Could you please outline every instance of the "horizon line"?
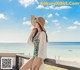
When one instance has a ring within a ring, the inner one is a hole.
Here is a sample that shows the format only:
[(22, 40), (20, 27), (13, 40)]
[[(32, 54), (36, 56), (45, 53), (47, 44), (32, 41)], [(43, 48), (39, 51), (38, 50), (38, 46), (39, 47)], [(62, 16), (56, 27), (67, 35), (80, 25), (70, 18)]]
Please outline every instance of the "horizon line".
[[(10, 41), (0, 41), (0, 43), (28, 43), (26, 42), (22, 42)], [(47, 43), (56, 42), (80, 42), (80, 41), (50, 41)]]

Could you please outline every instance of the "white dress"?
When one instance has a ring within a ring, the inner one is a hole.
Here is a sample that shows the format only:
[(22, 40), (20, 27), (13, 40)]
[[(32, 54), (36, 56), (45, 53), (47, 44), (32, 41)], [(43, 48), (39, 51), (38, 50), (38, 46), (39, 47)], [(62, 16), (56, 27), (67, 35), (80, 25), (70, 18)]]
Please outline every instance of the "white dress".
[[(47, 58), (47, 44), (46, 39), (46, 35), (44, 31), (42, 31), (39, 36), (39, 41), (40, 39), (39, 44), (38, 57), (42, 58), (43, 59), (43, 63), (41, 65), (39, 70), (45, 70), (44, 63), (44, 59)], [(34, 45), (33, 43), (30, 39), (29, 37), (27, 43), (31, 45), (31, 46), (35, 46)]]

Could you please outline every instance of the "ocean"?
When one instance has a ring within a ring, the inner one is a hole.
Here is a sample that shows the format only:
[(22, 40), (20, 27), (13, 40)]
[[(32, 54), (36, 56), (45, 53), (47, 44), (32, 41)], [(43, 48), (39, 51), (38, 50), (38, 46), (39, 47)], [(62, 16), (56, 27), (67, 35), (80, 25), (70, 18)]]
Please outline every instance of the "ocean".
[[(61, 58), (59, 57), (66, 58), (80, 58), (80, 42), (49, 42), (47, 45), (47, 57), (50, 58)], [(31, 46), (30, 46), (26, 43), (0, 43), (0, 53), (24, 53), (26, 55), (31, 55), (32, 57), (33, 53), (33, 49), (35, 49)]]

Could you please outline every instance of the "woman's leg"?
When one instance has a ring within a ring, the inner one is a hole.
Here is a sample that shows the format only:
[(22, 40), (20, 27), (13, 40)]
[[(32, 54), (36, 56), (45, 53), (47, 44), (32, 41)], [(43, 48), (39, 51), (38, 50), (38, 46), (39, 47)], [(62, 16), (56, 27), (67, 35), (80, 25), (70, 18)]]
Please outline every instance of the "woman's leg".
[(36, 57), (35, 58), (32, 65), (32, 70), (39, 70), (40, 67), (42, 63), (42, 58)]
[(27, 70), (32, 67), (33, 62), (34, 58), (35, 57), (33, 57), (29, 59), (25, 64), (21, 66), (20, 70)]

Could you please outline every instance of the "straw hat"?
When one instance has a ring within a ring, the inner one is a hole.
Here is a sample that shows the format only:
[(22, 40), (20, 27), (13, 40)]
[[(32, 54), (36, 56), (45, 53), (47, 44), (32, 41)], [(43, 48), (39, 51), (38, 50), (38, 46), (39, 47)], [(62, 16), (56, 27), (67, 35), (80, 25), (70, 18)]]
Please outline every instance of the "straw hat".
[(34, 15), (31, 15), (31, 23), (34, 27), (35, 26), (36, 18)]
[(42, 17), (40, 16), (36, 19), (36, 23), (37, 22), (43, 27), (44, 27), (45, 21), (46, 20)]
[(31, 15), (31, 23), (34, 27), (37, 21), (42, 27), (44, 27), (45, 21), (45, 19), (44, 18), (40, 16), (36, 18), (34, 15)]

